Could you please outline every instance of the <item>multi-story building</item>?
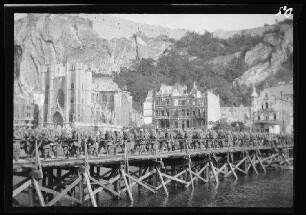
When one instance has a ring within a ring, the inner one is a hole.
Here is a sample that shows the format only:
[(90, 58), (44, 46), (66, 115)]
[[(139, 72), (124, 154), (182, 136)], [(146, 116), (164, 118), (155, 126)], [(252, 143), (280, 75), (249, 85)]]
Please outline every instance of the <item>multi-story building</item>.
[(113, 128), (118, 128), (130, 125), (130, 116), (132, 109), (132, 98), (127, 91), (122, 90), (112, 81), (111, 77), (96, 77), (87, 67), (80, 63), (68, 63), (65, 65), (55, 65), (43, 66), (40, 71), (40, 90), (45, 96), (45, 100), (39, 114), (39, 124), (42, 126), (50, 125), (61, 126), (73, 123), (77, 126), (93, 126)]
[(207, 127), (209, 121), (216, 121), (220, 119), (220, 101), (219, 96), (214, 95), (210, 90), (204, 93), (198, 90), (195, 82), (193, 87), (188, 93), (187, 86), (176, 84), (173, 86), (169, 86), (162, 84), (158, 92), (149, 91), (148, 95), (144, 104), (144, 124), (153, 124), (157, 128), (179, 128), (183, 129), (188, 128), (203, 127)]
[(287, 133), (291, 133), (293, 130), (293, 84), (285, 84), (276, 86), (265, 88), (258, 97), (255, 86), (252, 95), (252, 101), (253, 119), (256, 131), (266, 132), (273, 133), (281, 133), (279, 132)]
[(238, 122), (243, 122), (244, 124), (248, 124), (249, 120), (251, 117), (251, 107), (245, 107), (245, 106), (241, 104), (240, 106), (236, 107), (235, 106), (229, 107), (221, 107), (221, 118), (226, 119), (229, 123), (237, 121)]
[(20, 127), (27, 126), (31, 127), (33, 126), (34, 116), (34, 104), (32, 99), (28, 99), (16, 97), (14, 99), (14, 121), (13, 125), (16, 127)]

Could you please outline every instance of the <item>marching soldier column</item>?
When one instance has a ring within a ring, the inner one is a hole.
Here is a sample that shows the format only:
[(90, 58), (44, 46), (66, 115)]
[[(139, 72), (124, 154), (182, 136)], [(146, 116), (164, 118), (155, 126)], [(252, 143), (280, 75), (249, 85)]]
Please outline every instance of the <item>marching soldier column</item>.
[[(24, 190), (29, 188), (29, 198), (33, 204), (33, 187), (35, 187), (41, 205), (52, 206), (62, 198), (68, 199), (81, 205), (89, 198), (92, 205), (97, 206), (96, 200), (98, 192), (104, 190), (115, 198), (121, 198), (124, 192), (128, 192), (129, 198), (133, 201), (131, 189), (137, 184), (141, 188), (147, 189), (154, 193), (161, 187), (168, 196), (166, 185), (171, 182), (175, 184), (181, 184), (186, 187), (194, 184), (194, 180), (198, 179), (206, 183), (213, 177), (215, 182), (219, 183), (219, 177), (238, 176), (236, 172), (247, 174), (251, 169), (257, 174), (258, 165), (265, 172), (267, 166), (283, 167), (283, 165), (291, 165), (288, 151), (293, 144), (293, 137), (289, 135), (279, 135), (262, 133), (236, 132), (221, 130), (187, 129), (183, 130), (135, 128), (118, 131), (107, 131), (103, 129), (92, 130), (72, 127), (60, 129), (14, 129), (13, 151), (14, 165), (35, 161), (36, 166), (29, 176), (26, 172), (23, 177), (30, 178), (27, 182), (15, 185), (13, 197)], [(106, 165), (103, 160), (112, 157), (124, 157), (124, 164), (115, 164)], [(132, 172), (129, 166), (129, 157), (138, 158), (137, 162), (138, 171)], [(180, 155), (186, 160), (182, 163), (178, 162), (171, 158), (172, 154)], [(44, 166), (52, 161), (56, 162), (58, 167)], [(105, 173), (100, 174), (100, 166), (110, 169)], [(82, 165), (73, 165), (80, 160), (84, 160)], [(20, 156), (22, 151), (26, 154), (26, 158)], [(95, 160), (95, 164), (89, 164), (91, 159)], [(42, 186), (37, 184), (42, 178)], [(145, 159), (146, 156), (154, 158)], [(67, 164), (70, 160), (73, 164)], [(23, 175), (16, 172), (15, 175)], [(112, 190), (109, 185), (114, 186)], [(57, 170), (55, 175), (53, 170)], [(121, 186), (124, 181), (124, 187)], [(84, 187), (86, 187), (86, 196)]]

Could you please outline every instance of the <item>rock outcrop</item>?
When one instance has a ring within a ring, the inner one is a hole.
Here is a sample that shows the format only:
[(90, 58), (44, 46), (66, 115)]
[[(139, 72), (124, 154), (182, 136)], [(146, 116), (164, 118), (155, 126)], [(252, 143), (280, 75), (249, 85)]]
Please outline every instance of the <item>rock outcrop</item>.
[(19, 50), (15, 57), (15, 94), (21, 96), (30, 94), (38, 88), (39, 82), (38, 74), (41, 65), (62, 63), (69, 62), (82, 62), (90, 67), (96, 73), (110, 74), (114, 71), (120, 71), (120, 67), (129, 67), (134, 59), (141, 58), (150, 58), (157, 59), (171, 43), (161, 38), (149, 38), (144, 35), (138, 34), (135, 31), (135, 36), (127, 38), (115, 38), (108, 40), (101, 38), (99, 34), (95, 31), (91, 20), (77, 16), (53, 14), (30, 14), (15, 21), (14, 32), (15, 46)]

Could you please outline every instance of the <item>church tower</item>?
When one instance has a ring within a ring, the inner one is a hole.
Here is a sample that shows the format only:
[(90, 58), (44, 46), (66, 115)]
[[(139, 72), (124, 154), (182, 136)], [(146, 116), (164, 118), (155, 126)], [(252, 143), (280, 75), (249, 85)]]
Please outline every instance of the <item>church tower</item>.
[(252, 108), (251, 106), (253, 112), (254, 111), (257, 109), (257, 101), (258, 93), (257, 95), (255, 84), (253, 84), (253, 91), (251, 95), (252, 99)]

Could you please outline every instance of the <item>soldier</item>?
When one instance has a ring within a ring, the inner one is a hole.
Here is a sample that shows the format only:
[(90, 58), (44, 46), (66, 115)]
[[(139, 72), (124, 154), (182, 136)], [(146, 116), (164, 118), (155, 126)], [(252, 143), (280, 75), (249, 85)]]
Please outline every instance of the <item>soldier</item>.
[(160, 143), (160, 147), (161, 151), (163, 151), (167, 149), (166, 144), (165, 136), (165, 132), (161, 131), (163, 130), (158, 130), (158, 135)]
[(15, 129), (14, 131), (14, 135), (13, 144), (14, 142), (13, 149), (13, 159), (16, 161), (20, 160), (19, 159), (21, 149), (20, 142), (22, 139), (22, 134), (20, 130), (19, 129)]
[(124, 148), (125, 146), (123, 138), (123, 132), (120, 130), (116, 132), (117, 146), (118, 147), (119, 145), (122, 151), (123, 154), (124, 152)]
[(185, 146), (185, 131), (181, 129), (178, 129), (178, 135), (177, 133), (178, 140), (180, 147), (180, 151), (182, 152), (185, 147), (184, 144)]

